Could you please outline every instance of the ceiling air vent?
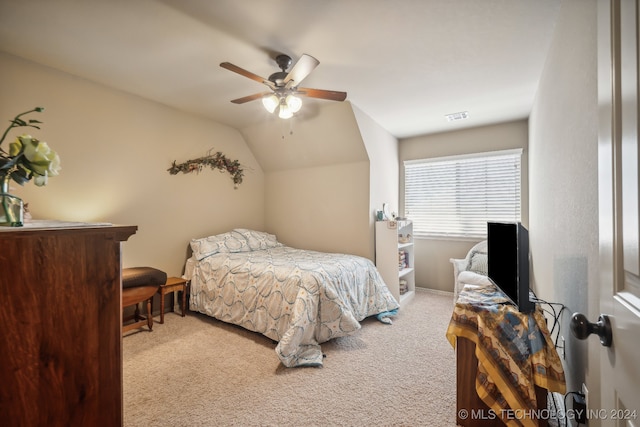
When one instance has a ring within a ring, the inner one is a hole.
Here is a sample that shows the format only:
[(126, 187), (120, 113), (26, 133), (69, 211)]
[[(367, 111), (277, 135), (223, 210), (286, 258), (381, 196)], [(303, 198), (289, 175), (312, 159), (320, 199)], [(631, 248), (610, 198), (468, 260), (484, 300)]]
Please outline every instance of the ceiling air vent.
[(462, 111), (464, 112), (459, 112), (445, 115), (445, 116), (449, 122), (461, 120), (466, 119), (470, 116), (469, 115), (468, 111)]

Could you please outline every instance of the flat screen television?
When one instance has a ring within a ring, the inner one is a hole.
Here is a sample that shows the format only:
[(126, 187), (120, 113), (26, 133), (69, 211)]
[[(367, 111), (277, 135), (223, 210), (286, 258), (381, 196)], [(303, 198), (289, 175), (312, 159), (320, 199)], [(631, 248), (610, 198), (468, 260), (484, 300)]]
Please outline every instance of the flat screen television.
[(488, 274), (489, 279), (503, 292), (512, 303), (516, 305), (520, 312), (528, 313), (534, 310), (536, 304), (530, 299), (529, 284), (529, 245), (528, 230), (519, 222), (488, 222), (487, 228)]

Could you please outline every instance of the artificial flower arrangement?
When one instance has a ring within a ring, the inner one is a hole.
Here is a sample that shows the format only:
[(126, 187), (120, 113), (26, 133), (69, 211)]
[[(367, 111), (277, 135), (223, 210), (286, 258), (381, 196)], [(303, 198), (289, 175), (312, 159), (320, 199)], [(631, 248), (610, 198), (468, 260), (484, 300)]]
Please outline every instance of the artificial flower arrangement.
[(21, 199), (8, 193), (10, 180), (22, 185), (33, 179), (36, 186), (43, 186), (47, 184), (49, 176), (58, 175), (61, 169), (59, 156), (47, 143), (39, 140), (27, 134), (20, 135), (14, 141), (9, 144), (8, 150), (3, 149), (2, 145), (9, 132), (14, 128), (25, 127), (40, 129), (40, 121), (33, 119), (26, 120), (21, 117), (30, 113), (43, 111), (44, 107), (38, 107), (17, 115), (0, 138), (0, 225), (23, 226), (22, 221), (24, 209)]
[(2, 144), (11, 129), (19, 127), (29, 127), (40, 129), (38, 125), (43, 122), (33, 119), (26, 121), (20, 117), (33, 112), (43, 112), (43, 107), (36, 108), (20, 114), (15, 117), (0, 139), (0, 181), (11, 179), (22, 186), (33, 178), (36, 186), (43, 186), (47, 184), (48, 177), (58, 175), (60, 170), (60, 159), (57, 153), (49, 147), (47, 143), (39, 140), (27, 134), (19, 135), (15, 141), (10, 143), (8, 151), (3, 149)]

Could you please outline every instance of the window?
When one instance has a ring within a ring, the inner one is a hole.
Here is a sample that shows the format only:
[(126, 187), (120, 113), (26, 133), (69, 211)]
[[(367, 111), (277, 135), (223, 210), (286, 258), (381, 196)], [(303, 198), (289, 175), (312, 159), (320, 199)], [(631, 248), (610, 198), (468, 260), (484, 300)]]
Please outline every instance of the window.
[(405, 179), (405, 216), (413, 221), (414, 235), (418, 237), (486, 238), (488, 221), (505, 222), (520, 221), (521, 203), (521, 149), (486, 153), (408, 161), (404, 161)]

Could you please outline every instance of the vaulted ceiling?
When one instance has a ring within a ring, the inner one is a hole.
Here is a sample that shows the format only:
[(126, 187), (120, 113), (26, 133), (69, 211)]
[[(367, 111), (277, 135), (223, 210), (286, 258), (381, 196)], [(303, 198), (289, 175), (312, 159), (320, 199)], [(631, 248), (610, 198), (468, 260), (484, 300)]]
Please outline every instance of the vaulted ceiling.
[[(219, 67), (225, 60), (265, 78), (279, 70), (273, 58), (282, 52), (296, 60), (304, 53), (315, 56), (321, 63), (304, 81), (302, 86), (348, 92), (348, 100), (397, 138), (519, 119), (529, 116), (562, 0), (135, 0), (81, 1), (77, 0), (0, 0), (0, 50), (65, 72), (242, 129), (273, 119), (257, 100), (239, 106), (230, 100), (266, 90), (266, 86)], [(300, 118), (321, 106), (332, 101), (304, 98)], [(469, 119), (449, 123), (444, 115), (468, 110)]]

